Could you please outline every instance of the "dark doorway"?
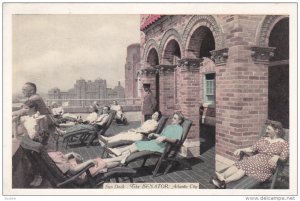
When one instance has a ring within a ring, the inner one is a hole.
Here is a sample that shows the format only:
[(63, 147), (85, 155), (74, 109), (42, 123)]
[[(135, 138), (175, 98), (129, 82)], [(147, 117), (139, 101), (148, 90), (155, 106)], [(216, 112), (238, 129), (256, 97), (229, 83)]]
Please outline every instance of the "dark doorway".
[(268, 71), (269, 75), (268, 84), (269, 84), (268, 91), (268, 118), (272, 120), (280, 121), (283, 125), (284, 128), (289, 128), (289, 19), (285, 18), (280, 21), (276, 24), (271, 32), (269, 39), (269, 47), (275, 47), (274, 57), (270, 59), (270, 63)]
[[(159, 60), (157, 51), (153, 48), (149, 51), (149, 52), (147, 60), (147, 63), (153, 68), (155, 68), (155, 66), (159, 65)], [(156, 110), (159, 110), (159, 104), (160, 106), (159, 101), (160, 97), (159, 96), (160, 94), (159, 89), (160, 91), (159, 82), (159, 75), (160, 74), (156, 73), (155, 78), (155, 95), (157, 103), (157, 106)]]

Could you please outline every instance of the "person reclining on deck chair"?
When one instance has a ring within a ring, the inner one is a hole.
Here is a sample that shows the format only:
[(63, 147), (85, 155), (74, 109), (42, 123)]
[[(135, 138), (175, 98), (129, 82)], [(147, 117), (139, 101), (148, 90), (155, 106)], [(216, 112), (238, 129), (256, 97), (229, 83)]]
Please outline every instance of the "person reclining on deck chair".
[(93, 132), (97, 132), (108, 122), (109, 118), (109, 114), (110, 107), (108, 106), (104, 106), (103, 109), (103, 115), (102, 113), (99, 117), (95, 108), (96, 107), (92, 107), (94, 110), (94, 112), (93, 112), (89, 115), (84, 123), (88, 123), (86, 124), (77, 124), (72, 126), (68, 128), (64, 131), (58, 128), (56, 128), (57, 132), (61, 135), (69, 134), (74, 133), (80, 133)]
[(119, 103), (115, 100), (114, 100), (112, 105), (110, 106), (111, 110), (117, 111), (116, 112), (116, 114), (115, 119), (118, 124), (127, 124), (127, 120), (124, 113), (122, 106), (118, 104)]
[(103, 146), (107, 143), (111, 143), (118, 142), (126, 140), (126, 141), (130, 141), (134, 142), (139, 141), (143, 139), (145, 135), (147, 135), (152, 132), (156, 130), (158, 126), (158, 120), (159, 120), (161, 116), (161, 112), (159, 111), (153, 112), (152, 119), (146, 121), (138, 128), (134, 129), (130, 129), (130, 130), (126, 132), (122, 132), (110, 137), (99, 136), (99, 143)]
[[(119, 165), (122, 158), (123, 157), (110, 158), (106, 159), (102, 159), (98, 157), (94, 159), (90, 159), (84, 162), (83, 163), (83, 158), (78, 154), (73, 152), (65, 154), (61, 153), (63, 152), (55, 151), (57, 152), (48, 152), (48, 154), (53, 161), (54, 161), (57, 166), (64, 174), (69, 174), (67, 175), (72, 176), (76, 174), (80, 171), (87, 165), (90, 163), (94, 163), (96, 165), (88, 169), (93, 177), (100, 173), (104, 173), (108, 171), (106, 169), (115, 167)], [(84, 173), (80, 175), (76, 181), (76, 182), (80, 184), (86, 182), (87, 178), (87, 175), (84, 171)]]
[[(94, 103), (89, 107), (89, 111), (90, 113), (86, 118), (84, 121), (80, 115), (75, 116), (77, 115), (66, 113), (68, 114), (63, 114), (60, 119), (57, 119), (57, 123), (59, 124), (59, 127), (65, 128), (73, 126), (77, 124), (88, 124), (88, 123), (96, 121), (99, 116), (100, 116), (99, 111), (99, 105), (95, 103)], [(54, 111), (52, 109), (53, 113), (54, 115)], [(54, 109), (56, 109), (55, 107)]]
[(184, 121), (184, 116), (179, 112), (175, 112), (172, 119), (171, 125), (166, 126), (159, 136), (159, 134), (152, 133), (148, 135), (148, 139), (153, 137), (157, 138), (149, 141), (138, 141), (131, 145), (125, 147), (119, 148), (107, 148), (110, 152), (110, 153), (115, 155), (116, 156), (123, 156), (121, 163), (125, 163), (127, 157), (131, 154), (138, 151), (150, 151), (163, 153), (166, 145), (166, 142), (172, 143), (176, 143), (176, 141), (181, 139), (183, 132), (183, 128), (180, 124)]
[(261, 137), (256, 143), (250, 147), (241, 149), (237, 149), (233, 154), (239, 156), (241, 152), (250, 153), (256, 153), (256, 154), (243, 159), (235, 163), (227, 169), (223, 174), (216, 172), (216, 177), (210, 181), (218, 188), (226, 188), (226, 184), (230, 182), (239, 180), (246, 175), (254, 177), (263, 182), (270, 178), (273, 174), (277, 166), (277, 161), (284, 161), (288, 159), (289, 151), (289, 147), (288, 142), (283, 139), (285, 133), (282, 126), (281, 122), (267, 120), (266, 124), (267, 126), (266, 133), (266, 137)]
[(65, 113), (63, 107), (58, 105), (56, 102), (52, 102), (51, 104), (51, 108), (53, 116), (57, 124), (62, 125), (68, 122), (73, 122), (72, 123), (69, 124), (71, 125), (69, 126), (74, 125), (76, 124), (74, 122), (76, 122), (81, 119), (81, 116), (77, 116), (73, 114), (67, 113)]

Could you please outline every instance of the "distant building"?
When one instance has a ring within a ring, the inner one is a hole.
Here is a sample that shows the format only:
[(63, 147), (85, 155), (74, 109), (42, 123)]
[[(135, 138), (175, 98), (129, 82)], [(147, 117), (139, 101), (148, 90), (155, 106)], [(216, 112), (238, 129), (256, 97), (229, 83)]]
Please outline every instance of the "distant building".
[(140, 82), (137, 82), (137, 73), (140, 69), (140, 44), (138, 43), (134, 43), (136, 44), (132, 44), (127, 47), (127, 55), (125, 67), (125, 97), (128, 98), (134, 98), (139, 97), (138, 92), (138, 83)]
[[(107, 85), (106, 80), (101, 79), (97, 79), (94, 81), (89, 80), (87, 81), (83, 79), (76, 80), (74, 87), (66, 92), (60, 91), (60, 89), (58, 88), (49, 89), (48, 94), (49, 99), (56, 99), (58, 103), (67, 106), (84, 106), (89, 105), (96, 99), (105, 99), (112, 98), (110, 99), (117, 98), (124, 98), (124, 87), (121, 86), (120, 82), (117, 84), (119, 85), (112, 89), (111, 88), (107, 88)], [(80, 100), (80, 99), (84, 99), (85, 100)], [(64, 101), (64, 100), (68, 100), (69, 101)], [(74, 100), (69, 100), (72, 99)], [(88, 100), (91, 99), (93, 100)]]
[(124, 98), (126, 96), (124, 95), (125, 93), (124, 87), (121, 86), (120, 82), (118, 82), (118, 86), (114, 87), (113, 89), (109, 88), (107, 88), (107, 99), (112, 99), (116, 98), (116, 99), (120, 98)]

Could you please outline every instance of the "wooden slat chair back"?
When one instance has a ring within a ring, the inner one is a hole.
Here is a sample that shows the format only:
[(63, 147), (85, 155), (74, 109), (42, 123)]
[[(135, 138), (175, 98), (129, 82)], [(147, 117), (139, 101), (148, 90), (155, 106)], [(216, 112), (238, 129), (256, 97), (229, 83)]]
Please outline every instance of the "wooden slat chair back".
[(164, 160), (168, 162), (168, 165), (163, 174), (167, 174), (168, 172), (176, 162), (181, 162), (181, 160), (178, 160), (177, 155), (179, 152), (181, 147), (186, 139), (187, 136), (192, 125), (192, 121), (188, 119), (185, 119), (182, 124), (183, 129), (183, 133), (180, 141), (179, 139), (175, 144), (167, 143), (166, 147), (163, 153), (158, 152), (146, 151), (142, 151), (136, 152), (132, 154), (126, 159), (125, 164), (126, 165), (127, 165), (132, 162), (137, 160), (143, 158), (144, 160), (141, 167), (142, 167), (146, 164), (147, 159), (153, 156), (158, 156), (159, 158), (156, 164), (155, 168), (153, 172), (153, 177), (155, 177), (156, 176), (161, 165)]
[(68, 147), (76, 145), (80, 145), (84, 144), (88, 145), (88, 146), (92, 144), (94, 140), (98, 138), (98, 135), (104, 135), (107, 130), (110, 126), (116, 114), (116, 112), (112, 110), (109, 113), (109, 117), (108, 121), (99, 131), (95, 133), (95, 132), (74, 133), (64, 135), (63, 138), (63, 144), (65, 144), (65, 148), (67, 149)]
[[(232, 182), (227, 184), (227, 188), (234, 189), (248, 189), (255, 188), (257, 185), (262, 184), (259, 180), (253, 177), (245, 176), (244, 177), (237, 181)], [(276, 182), (276, 181), (278, 178), (278, 174), (280, 174), (283, 170), (283, 169), (288, 162), (288, 161), (284, 162), (278, 162), (277, 167), (272, 177), (264, 183), (270, 183), (269, 187), (270, 189), (274, 189)], [(268, 125), (264, 124), (259, 134), (259, 138), (266, 136), (266, 130), (267, 126)], [(283, 139), (289, 142), (289, 129), (284, 129), (285, 133), (285, 135)], [(243, 153), (240, 160), (244, 157)]]

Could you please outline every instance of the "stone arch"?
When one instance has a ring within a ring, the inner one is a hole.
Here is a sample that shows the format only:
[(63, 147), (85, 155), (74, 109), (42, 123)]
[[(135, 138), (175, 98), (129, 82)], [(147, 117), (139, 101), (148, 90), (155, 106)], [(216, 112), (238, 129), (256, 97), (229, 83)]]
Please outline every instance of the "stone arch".
[(146, 43), (143, 54), (143, 62), (145, 65), (145, 61), (146, 63), (149, 55), (150, 50), (155, 49), (158, 54), (158, 61), (160, 61), (159, 47), (157, 43), (154, 39), (149, 39)]
[(176, 30), (172, 28), (172, 29), (167, 30), (163, 36), (160, 43), (159, 48), (159, 56), (161, 59), (164, 51), (164, 49), (165, 47), (169, 41), (173, 39), (177, 41), (178, 45), (179, 45), (180, 51), (182, 51), (181, 38), (181, 37), (177, 30)]
[(160, 62), (157, 50), (154, 47), (149, 50), (146, 60), (144, 61), (152, 67), (158, 65), (159, 65), (159, 60)]
[(164, 47), (163, 50), (161, 57), (161, 64), (174, 65), (178, 64), (177, 63), (176, 58), (178, 59), (181, 58), (181, 50), (179, 42), (173, 37), (172, 36), (168, 38), (167, 42), (166, 42)]
[(283, 19), (286, 18), (288, 18), (288, 16), (276, 15), (268, 15), (266, 16), (265, 16), (257, 30), (256, 37), (256, 44), (259, 46), (268, 47), (269, 41), (269, 37), (272, 30), (277, 23), (278, 22)]
[(182, 45), (185, 49), (184, 50), (186, 53), (188, 43), (193, 32), (201, 26), (205, 26), (205, 27), (209, 28), (212, 33), (215, 40), (215, 47), (216, 49), (220, 49), (224, 48), (224, 44), (223, 33), (221, 28), (218, 24), (216, 20), (213, 16), (209, 15), (195, 15), (197, 16), (193, 16), (188, 23), (183, 33), (182, 41)]

